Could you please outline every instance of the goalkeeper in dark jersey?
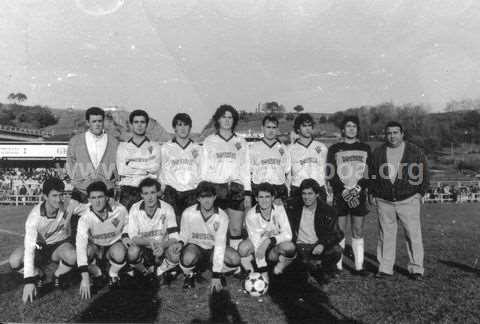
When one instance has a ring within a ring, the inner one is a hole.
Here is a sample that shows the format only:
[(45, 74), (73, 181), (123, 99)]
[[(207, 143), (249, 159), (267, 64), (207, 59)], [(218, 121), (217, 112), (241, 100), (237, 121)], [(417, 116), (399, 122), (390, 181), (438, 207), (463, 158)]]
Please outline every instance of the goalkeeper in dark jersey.
[[(364, 218), (368, 211), (366, 204), (367, 199), (368, 175), (368, 166), (370, 159), (371, 151), (369, 145), (359, 141), (358, 136), (360, 127), (358, 118), (355, 116), (346, 116), (343, 120), (341, 126), (343, 141), (335, 144), (329, 148), (327, 157), (328, 167), (327, 173), (329, 177), (334, 196), (333, 205), (337, 211), (340, 229), (345, 233), (348, 217), (350, 215), (352, 236), (352, 248), (355, 261), (355, 274), (364, 276), (367, 275), (363, 267), (364, 257), (364, 240), (363, 236)], [(337, 264), (337, 269), (342, 270), (342, 259)], [(345, 249), (345, 238), (341, 241), (340, 245)]]

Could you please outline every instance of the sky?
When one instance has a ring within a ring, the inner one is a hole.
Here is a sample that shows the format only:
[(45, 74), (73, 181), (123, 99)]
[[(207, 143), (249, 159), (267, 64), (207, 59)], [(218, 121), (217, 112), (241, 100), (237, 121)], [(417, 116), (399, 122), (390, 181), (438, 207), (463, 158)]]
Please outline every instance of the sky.
[(0, 102), (6, 102), (9, 92), (22, 92), (28, 96), (27, 104), (38, 104), (58, 108), (84, 109), (94, 105), (104, 107), (116, 106), (128, 109), (145, 109), (168, 130), (172, 118), (176, 112), (186, 112), (192, 115), (194, 131), (200, 131), (220, 104), (229, 103), (240, 110), (253, 111), (260, 102), (277, 101), (290, 110), (299, 103), (309, 112), (332, 112), (362, 105), (375, 105), (389, 100), (397, 104), (415, 103), (424, 104), (434, 111), (442, 111), (448, 101), (480, 97), (480, 2), (473, 0), (142, 0), (0, 0)]

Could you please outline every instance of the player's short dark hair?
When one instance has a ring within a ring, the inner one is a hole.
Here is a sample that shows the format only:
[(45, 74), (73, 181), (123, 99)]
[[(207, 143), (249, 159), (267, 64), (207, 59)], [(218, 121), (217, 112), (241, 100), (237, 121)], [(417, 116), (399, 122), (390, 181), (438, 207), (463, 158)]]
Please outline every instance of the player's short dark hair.
[(390, 127), (397, 127), (399, 128), (401, 133), (405, 132), (403, 130), (403, 129), (402, 125), (399, 122), (395, 121), (388, 121), (384, 129), (384, 130), (386, 134), (387, 129)]
[(86, 120), (89, 121), (90, 116), (94, 115), (101, 116), (102, 116), (103, 120), (105, 117), (105, 113), (103, 109), (98, 107), (91, 107), (87, 109), (85, 115)]
[(95, 181), (88, 185), (87, 190), (87, 196), (90, 196), (90, 193), (93, 192), (103, 192), (106, 196), (108, 193), (108, 192), (106, 184), (102, 181)]
[(138, 187), (141, 193), (143, 187), (150, 187), (155, 186), (155, 187), (158, 192), (161, 190), (161, 186), (159, 182), (155, 179), (147, 177), (148, 178), (143, 179), (138, 186)]
[(321, 189), (319, 184), (318, 183), (318, 182), (311, 178), (309, 178), (303, 180), (300, 185), (300, 191), (302, 194), (303, 190), (310, 189), (311, 189), (317, 194), (319, 194)]
[(212, 183), (205, 181), (201, 181), (198, 185), (196, 189), (196, 193), (197, 197), (201, 197), (199, 196), (204, 195), (214, 196), (216, 195), (216, 191), (215, 187)]
[(348, 122), (350, 122), (354, 123), (357, 127), (357, 137), (360, 130), (360, 122), (358, 117), (354, 115), (350, 115), (348, 116), (344, 116), (344, 117), (341, 123), (340, 128), (343, 132), (345, 129), (345, 127)]
[(268, 114), (270, 115), (266, 115), (263, 119), (262, 122), (262, 126), (265, 126), (266, 122), (271, 122), (276, 124), (278, 128), (279, 123), (278, 119), (274, 115)]
[(139, 109), (132, 111), (129, 116), (129, 121), (132, 125), (134, 118), (134, 117), (139, 116), (143, 116), (145, 119), (147, 126), (148, 124), (150, 119), (148, 114), (146, 111)]
[(311, 124), (313, 128), (315, 124), (313, 117), (310, 114), (306, 113), (301, 113), (295, 118), (294, 123), (294, 129), (295, 133), (299, 133), (300, 126), (304, 124)]
[(47, 197), (51, 191), (55, 190), (59, 192), (63, 192), (65, 187), (65, 185), (63, 181), (57, 177), (51, 177), (47, 179), (43, 183), (42, 187), (42, 191)]
[(273, 185), (269, 183), (264, 182), (259, 184), (256, 189), (256, 195), (258, 196), (261, 191), (270, 193), (272, 196), (273, 198), (276, 194), (276, 191)]
[(232, 114), (233, 120), (232, 130), (234, 130), (236, 127), (239, 120), (239, 115), (237, 111), (233, 106), (224, 104), (224, 105), (219, 106), (216, 111), (212, 117), (213, 121), (214, 121), (214, 125), (217, 130), (220, 128), (219, 119), (224, 116), (226, 112), (230, 112)]
[(174, 117), (172, 121), (172, 128), (175, 128), (177, 124), (179, 121), (184, 123), (186, 125), (192, 127), (192, 120), (190, 116), (188, 114), (184, 113), (177, 113)]

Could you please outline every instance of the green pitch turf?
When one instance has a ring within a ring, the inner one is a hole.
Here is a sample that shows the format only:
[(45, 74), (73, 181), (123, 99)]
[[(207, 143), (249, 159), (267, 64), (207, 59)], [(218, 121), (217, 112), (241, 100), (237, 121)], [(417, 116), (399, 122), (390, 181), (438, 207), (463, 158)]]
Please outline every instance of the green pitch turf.
[[(347, 255), (346, 260), (347, 265), (341, 277), (324, 286), (308, 282), (296, 273), (290, 273), (281, 278), (272, 281), (269, 293), (261, 298), (251, 298), (242, 291), (240, 281), (228, 276), (228, 290), (212, 299), (208, 291), (208, 281), (187, 292), (182, 291), (183, 276), (179, 277), (170, 287), (163, 287), (158, 291), (150, 288), (124, 289), (113, 291), (104, 288), (87, 301), (80, 300), (78, 293), (78, 282), (64, 291), (46, 290), (33, 304), (23, 305), (21, 301), (22, 283), (18, 276), (11, 273), (5, 264), (0, 267), (0, 322), (83, 322), (201, 323), (310, 323), (480, 323), (480, 235), (480, 204), (432, 204), (423, 207), (423, 228), (426, 275), (423, 282), (410, 281), (406, 275), (407, 256), (402, 230), (399, 231), (396, 274), (392, 280), (378, 280), (372, 277), (360, 278), (350, 274), (352, 263)], [(27, 208), (21, 207), (0, 207), (0, 262), (7, 260), (9, 251), (22, 242), (22, 237), (6, 231), (22, 234)], [(376, 269), (376, 213), (367, 216), (366, 229), (366, 266), (373, 273)]]

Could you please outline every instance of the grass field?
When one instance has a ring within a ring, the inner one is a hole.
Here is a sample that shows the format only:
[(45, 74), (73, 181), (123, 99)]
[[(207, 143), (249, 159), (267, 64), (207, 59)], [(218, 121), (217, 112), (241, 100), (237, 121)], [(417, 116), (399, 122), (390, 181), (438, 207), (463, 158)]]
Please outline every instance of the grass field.
[[(214, 300), (209, 295), (206, 283), (197, 285), (195, 289), (186, 293), (182, 291), (183, 278), (179, 277), (170, 287), (166, 287), (157, 292), (152, 289), (122, 289), (114, 291), (101, 290), (91, 300), (83, 301), (78, 296), (78, 283), (63, 291), (48, 290), (32, 304), (23, 305), (21, 301), (22, 283), (18, 276), (10, 272), (6, 264), (0, 265), (0, 321), (27, 322), (83, 322), (202, 323), (218, 322), (245, 323), (455, 323), (480, 323), (480, 211), (480, 204), (446, 205), (424, 205), (423, 223), (426, 275), (423, 282), (415, 282), (407, 279), (405, 267), (407, 259), (402, 232), (399, 236), (396, 274), (393, 280), (379, 280), (372, 277), (366, 278), (353, 277), (346, 269), (340, 278), (323, 287), (309, 283), (296, 273), (289, 273), (273, 282), (267, 297), (253, 299), (242, 292), (240, 282), (233, 278), (228, 277), (228, 290)], [(14, 233), (22, 233), (27, 208), (0, 207), (0, 262), (4, 263), (10, 251), (22, 241), (22, 237)], [(374, 272), (377, 265), (375, 257), (376, 234), (376, 214), (372, 213), (367, 217), (366, 236), (366, 260), (368, 269)], [(352, 262), (347, 257), (347, 270)]]

